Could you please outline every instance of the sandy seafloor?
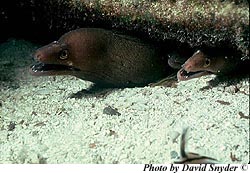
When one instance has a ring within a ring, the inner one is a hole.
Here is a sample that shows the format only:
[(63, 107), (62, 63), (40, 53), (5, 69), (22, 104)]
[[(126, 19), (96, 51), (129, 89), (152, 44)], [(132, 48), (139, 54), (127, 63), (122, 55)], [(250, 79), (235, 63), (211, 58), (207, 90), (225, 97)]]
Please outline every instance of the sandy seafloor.
[[(0, 163), (171, 163), (178, 157), (180, 148), (180, 135), (185, 127), (189, 127), (187, 151), (215, 158), (221, 163), (249, 163), (249, 120), (241, 115), (249, 116), (249, 82), (247, 78), (235, 85), (226, 86), (222, 84), (208, 89), (208, 81), (213, 80), (214, 76), (209, 76), (178, 83), (176, 87), (149, 87), (117, 89), (108, 94), (101, 96), (86, 95), (81, 98), (77, 97), (80, 91), (89, 87), (91, 83), (69, 76), (45, 77), (33, 77), (26, 71), (32, 62), (32, 52), (38, 47), (29, 42), (21, 40), (11, 39), (0, 45), (0, 154)], [(105, 111), (110, 106), (120, 112)], [(231, 153), (237, 157), (235, 161), (230, 157)]]

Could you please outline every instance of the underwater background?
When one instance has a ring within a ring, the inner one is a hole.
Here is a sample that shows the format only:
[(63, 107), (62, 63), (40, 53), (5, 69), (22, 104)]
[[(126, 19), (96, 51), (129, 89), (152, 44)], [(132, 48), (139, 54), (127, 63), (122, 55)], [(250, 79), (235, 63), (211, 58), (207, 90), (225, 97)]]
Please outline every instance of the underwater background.
[[(139, 163), (171, 163), (180, 156), (180, 137), (184, 128), (188, 128), (186, 151), (217, 159), (221, 163), (249, 163), (249, 77), (233, 82), (218, 82), (216, 77), (212, 75), (181, 82), (176, 82), (169, 86), (141, 87), (114, 89), (107, 93), (93, 94), (89, 93), (87, 89), (92, 86), (92, 83), (70, 76), (51, 76), (35, 77), (30, 75), (28, 71), (33, 62), (33, 54), (36, 49), (58, 38), (67, 31), (81, 27), (97, 27), (116, 30), (133, 36), (137, 36), (158, 44), (176, 45), (176, 49), (182, 47), (192, 50), (203, 48), (208, 49), (222, 49), (226, 52), (232, 50), (237, 53), (236, 61), (249, 61), (249, 6), (248, 1), (212, 1), (207, 0), (203, 2), (178, 0), (174, 1), (152, 0), (148, 1), (142, 0), (111, 1), (43, 0), (24, 0), (12, 2), (6, 0), (5, 4), (0, 4), (0, 23), (2, 31), (0, 39), (0, 163)], [(18, 25), (18, 21), (22, 21), (22, 25)]]

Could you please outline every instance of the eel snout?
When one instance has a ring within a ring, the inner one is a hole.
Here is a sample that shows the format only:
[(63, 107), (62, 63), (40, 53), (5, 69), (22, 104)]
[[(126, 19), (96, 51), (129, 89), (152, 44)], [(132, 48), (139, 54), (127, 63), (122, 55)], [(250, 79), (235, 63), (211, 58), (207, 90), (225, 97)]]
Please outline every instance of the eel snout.
[(55, 41), (50, 44), (46, 46), (40, 48), (36, 50), (33, 56), (33, 60), (34, 59), (36, 63), (30, 67), (29, 71), (31, 75), (38, 76), (58, 75), (65, 75), (73, 73), (77, 71), (80, 71), (80, 69), (74, 67), (67, 64), (64, 64), (60, 62), (66, 59), (67, 52), (64, 51), (66, 50), (61, 48), (63, 47), (56, 41)]
[(213, 74), (211, 70), (208, 68), (212, 65), (210, 63), (211, 59), (207, 57), (204, 53), (199, 50), (183, 64), (181, 69), (178, 71), (177, 76), (178, 80), (181, 81), (189, 80), (191, 79), (200, 77), (206, 75)]

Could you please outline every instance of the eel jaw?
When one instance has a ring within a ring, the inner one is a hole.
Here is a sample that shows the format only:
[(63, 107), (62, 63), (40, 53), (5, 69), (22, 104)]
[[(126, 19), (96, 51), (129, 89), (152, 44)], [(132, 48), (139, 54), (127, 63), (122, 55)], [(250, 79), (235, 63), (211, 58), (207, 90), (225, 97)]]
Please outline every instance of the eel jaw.
[(197, 71), (191, 72), (191, 71), (189, 72), (187, 71), (183, 68), (181, 68), (177, 73), (177, 77), (179, 81), (184, 81), (189, 80), (195, 78), (196, 78), (207, 75), (213, 74), (212, 72), (206, 71)]
[(79, 71), (81, 70), (73, 67), (72, 67), (64, 65), (55, 64), (51, 64), (39, 63), (38, 64), (32, 65), (29, 70), (30, 74), (36, 76), (40, 76), (57, 75), (66, 75), (71, 74), (77, 71)]

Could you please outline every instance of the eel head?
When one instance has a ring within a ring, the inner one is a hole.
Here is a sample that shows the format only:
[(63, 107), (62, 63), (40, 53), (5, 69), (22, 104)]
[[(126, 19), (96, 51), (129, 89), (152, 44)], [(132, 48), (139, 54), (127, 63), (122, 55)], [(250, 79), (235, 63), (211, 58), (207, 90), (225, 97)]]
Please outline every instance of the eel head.
[(183, 64), (181, 69), (178, 71), (177, 76), (178, 80), (181, 81), (189, 80), (195, 78), (211, 74), (217, 74), (223, 69), (225, 60), (225, 57), (220, 56), (216, 57), (210, 57), (205, 54), (199, 50), (192, 56)]
[(37, 63), (31, 66), (29, 71), (32, 75), (37, 76), (58, 75), (63, 75), (72, 74), (75, 72), (80, 71), (80, 69), (74, 67), (74, 66), (70, 57), (70, 52), (67, 46), (67, 44), (61, 44), (57, 41), (55, 41), (51, 43), (38, 49), (34, 54), (34, 58), (37, 62)]

